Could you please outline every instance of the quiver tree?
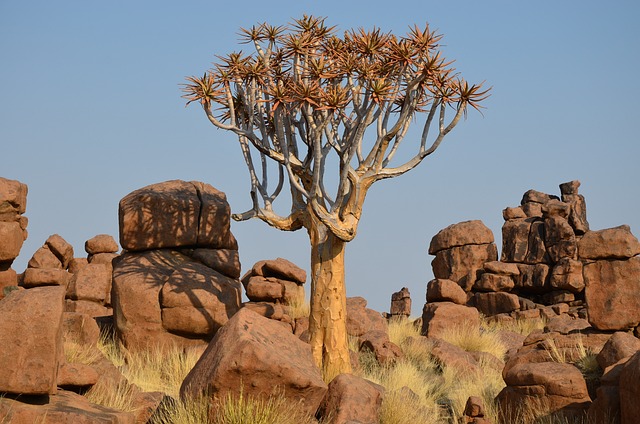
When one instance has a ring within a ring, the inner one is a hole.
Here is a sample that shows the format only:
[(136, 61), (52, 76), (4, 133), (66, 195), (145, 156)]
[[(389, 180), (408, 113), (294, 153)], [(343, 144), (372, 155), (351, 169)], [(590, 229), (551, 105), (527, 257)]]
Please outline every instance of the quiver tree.
[[(293, 231), (306, 228), (311, 241), (311, 290), (310, 341), (316, 363), (323, 368), (327, 379), (350, 369), (346, 329), (346, 294), (344, 280), (344, 245), (355, 237), (367, 191), (377, 181), (399, 176), (414, 168), (439, 147), (445, 137), (459, 122), (470, 106), (476, 109), (489, 94), (480, 85), (469, 85), (439, 52), (440, 34), (414, 26), (401, 38), (378, 29), (346, 31), (341, 38), (322, 18), (304, 16), (287, 26), (260, 25), (241, 30), (242, 41), (252, 46), (253, 54), (237, 52), (222, 57), (201, 77), (188, 77), (183, 89), (188, 103), (199, 102), (213, 126), (236, 133), (250, 175), (252, 208), (232, 218), (238, 221), (257, 218), (280, 230)], [(284, 192), (290, 193), (290, 201), (285, 204), (286, 213), (275, 212), (273, 202)], [(403, 143), (413, 120), (423, 127), (420, 134)], [(401, 146), (408, 148), (401, 161), (395, 157)]]

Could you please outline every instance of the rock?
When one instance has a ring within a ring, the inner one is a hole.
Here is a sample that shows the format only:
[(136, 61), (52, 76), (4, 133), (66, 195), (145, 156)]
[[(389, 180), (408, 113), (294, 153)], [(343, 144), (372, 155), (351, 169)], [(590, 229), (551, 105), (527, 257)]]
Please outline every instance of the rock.
[(411, 308), (412, 304), (409, 289), (404, 287), (399, 291), (393, 293), (391, 298), (390, 315), (392, 316), (409, 317), (411, 314)]
[[(430, 355), (442, 368), (447, 367), (454, 369), (456, 372), (467, 375), (469, 374), (482, 375), (482, 369), (471, 353), (467, 352), (461, 348), (445, 341), (441, 339), (436, 338), (428, 340), (432, 343), (429, 352)], [(411, 343), (415, 343), (417, 341), (411, 341)], [(417, 343), (425, 343), (421, 341)]]
[(107, 296), (111, 289), (112, 278), (112, 274), (110, 269), (107, 265), (90, 263), (75, 274), (73, 274), (68, 285), (66, 295), (68, 299), (77, 300), (87, 300), (103, 304)]
[(383, 365), (392, 364), (398, 359), (404, 356), (400, 347), (391, 342), (388, 334), (386, 331), (378, 330), (371, 330), (359, 337), (359, 351), (367, 350), (371, 351), (374, 355), (379, 364)]
[(34, 395), (56, 394), (56, 387), (58, 367), (62, 360), (62, 319), (64, 308), (64, 295), (65, 291), (63, 287), (39, 287), (32, 289), (14, 292), (0, 301), (0, 346), (0, 361), (3, 365), (0, 369), (0, 392)]
[(194, 249), (192, 253), (188, 255), (194, 259), (230, 278), (236, 279), (240, 278), (241, 268), (238, 251), (231, 249), (215, 249), (197, 248), (199, 249)]
[(421, 334), (430, 338), (440, 338), (445, 332), (457, 327), (468, 326), (479, 328), (480, 322), (480, 317), (477, 309), (475, 308), (459, 305), (449, 302), (438, 302), (434, 303), (426, 303), (423, 309)]
[(577, 253), (577, 244), (574, 232), (567, 219), (560, 216), (551, 216), (544, 219), (544, 224), (545, 244), (547, 252), (551, 261), (555, 263), (564, 258), (575, 258)]
[(212, 248), (237, 249), (237, 243), (230, 231), (230, 208), (224, 194), (208, 184), (173, 180), (144, 187), (133, 192), (124, 197), (119, 203), (120, 242), (124, 249), (131, 251), (177, 247), (195, 246)]
[(474, 294), (475, 306), (480, 312), (486, 316), (491, 316), (503, 313), (509, 313), (518, 310), (520, 307), (520, 302), (517, 295), (510, 293), (500, 292), (494, 293), (496, 292), (482, 293), (479, 292)]
[(569, 258), (563, 258), (558, 261), (552, 269), (549, 282), (551, 287), (563, 290), (568, 290), (574, 293), (579, 293), (583, 291), (585, 286), (582, 272), (583, 266), (581, 261), (576, 260)]
[(467, 245), (438, 251), (431, 264), (433, 269), (434, 276), (439, 279), (448, 279), (456, 282), (466, 291), (470, 291), (473, 285), (482, 271), (484, 263), (497, 260), (497, 249), (494, 243), (489, 244), (475, 245)]
[(467, 221), (451, 225), (440, 231), (432, 238), (428, 252), (430, 255), (434, 255), (440, 251), (456, 247), (468, 245), (477, 245), (490, 244), (494, 243), (494, 238), (493, 234), (489, 228), (485, 226), (483, 222), (479, 220)]
[(525, 219), (514, 219), (505, 222), (502, 228), (502, 246), (501, 261), (511, 263), (525, 263), (530, 264), (545, 263), (549, 261), (544, 241), (544, 222), (530, 217)]
[(473, 287), (475, 290), (484, 291), (493, 291), (498, 292), (505, 291), (509, 291), (514, 288), (515, 284), (514, 280), (511, 276), (507, 275), (494, 274), (485, 272), (481, 276), (479, 280), (477, 280)]
[(609, 338), (596, 358), (599, 365), (603, 370), (621, 360), (622, 359), (630, 357), (638, 351), (640, 351), (640, 340), (629, 333), (623, 332), (616, 332)]
[(86, 388), (95, 385), (99, 379), (99, 375), (91, 366), (78, 363), (68, 363), (64, 362), (59, 366), (57, 380), (57, 385), (68, 390)]
[(97, 253), (95, 254), (88, 255), (87, 262), (88, 260), (88, 264), (98, 264), (107, 265), (111, 271), (113, 268), (112, 264), (114, 259), (118, 257), (119, 255), (115, 253)]
[(67, 287), (71, 279), (72, 275), (68, 272), (66, 270), (53, 268), (27, 268), (24, 273), (24, 276), (22, 284), (25, 288), (56, 285), (60, 286)]
[(260, 316), (244, 307), (231, 318), (225, 326), (219, 330), (197, 363), (185, 379), (179, 392), (183, 399), (204, 394), (214, 397), (224, 396), (228, 393), (242, 393), (247, 396), (267, 396), (277, 393), (281, 393), (293, 402), (299, 403), (310, 415), (314, 415), (327, 391), (327, 385), (323, 382), (321, 372), (315, 365), (309, 345), (301, 341), (290, 332), (285, 331), (278, 323)]
[(514, 278), (516, 288), (523, 292), (536, 293), (543, 293), (548, 290), (550, 277), (550, 268), (548, 265), (539, 263), (535, 265), (517, 264), (520, 271), (520, 275)]
[(18, 282), (17, 274), (14, 269), (8, 268), (8, 269), (0, 271), (0, 300), (4, 297), (4, 293), (6, 287), (8, 291), (12, 288), (17, 288)]
[(88, 259), (86, 258), (73, 258), (70, 262), (69, 264), (68, 271), (73, 274), (79, 272), (81, 268), (82, 268), (88, 264)]
[(573, 229), (576, 235), (583, 235), (589, 231), (589, 224), (586, 215), (586, 202), (584, 196), (577, 194), (562, 194), (562, 200), (570, 205), (571, 209), (569, 217), (569, 222)]
[(640, 352), (636, 352), (626, 363), (622, 369), (620, 376), (619, 389), (620, 400), (621, 418), (622, 424), (630, 424), (636, 422), (640, 414), (640, 402), (637, 401), (640, 399)]
[(252, 268), (248, 275), (242, 278), (243, 281), (251, 276), (255, 276), (272, 277), (295, 282), (299, 284), (304, 284), (306, 281), (306, 271), (305, 271), (286, 259), (280, 258), (273, 260), (265, 260), (257, 262)]
[(512, 276), (516, 276), (520, 274), (520, 271), (516, 264), (498, 261), (493, 261), (484, 263), (483, 268), (485, 272), (494, 274)]
[(84, 397), (70, 391), (58, 390), (55, 396), (50, 396), (47, 403), (41, 404), (24, 403), (10, 398), (0, 398), (0, 419), (4, 422), (15, 424), (30, 424), (34, 423), (53, 424), (129, 424), (135, 424), (134, 414), (120, 411), (91, 403)]
[(521, 205), (532, 202), (535, 203), (544, 204), (551, 200), (558, 199), (558, 197), (541, 192), (531, 189), (524, 193), (523, 197), (521, 201)]
[(30, 268), (43, 268), (62, 269), (62, 264), (55, 254), (52, 253), (49, 248), (45, 245), (37, 250), (29, 261), (27, 266)]
[(465, 407), (463, 414), (464, 414), (464, 424), (490, 424), (489, 420), (485, 418), (485, 412), (484, 403), (481, 397), (475, 396), (470, 396), (467, 401)]
[(564, 290), (557, 290), (546, 293), (542, 296), (542, 300), (543, 304), (548, 305), (552, 305), (562, 303), (570, 303), (575, 300), (575, 296), (572, 292)]
[(541, 203), (533, 202), (528, 202), (521, 205), (521, 206), (527, 218), (540, 218), (543, 216), (542, 209), (542, 205)]
[(24, 214), (26, 210), (28, 189), (27, 185), (15, 180), (12, 180), (0, 177), (0, 214), (5, 213), (14, 212), (18, 214)]
[(0, 262), (11, 262), (18, 257), (24, 241), (23, 231), (18, 222), (0, 222)]
[(283, 297), (283, 284), (280, 284), (279, 279), (271, 277), (267, 278), (253, 275), (245, 285), (246, 295), (250, 301), (260, 302), (261, 301), (275, 302)]
[(583, 273), (586, 286), (585, 291), (585, 298), (588, 310), (588, 319), (592, 326), (600, 330), (626, 330), (637, 326), (640, 322), (640, 296), (636, 295), (640, 292), (640, 256), (626, 260), (600, 260), (584, 265)]
[(570, 417), (582, 415), (591, 403), (585, 380), (579, 370), (571, 364), (551, 362), (543, 362), (539, 363), (525, 363), (514, 366), (503, 375), (507, 386), (500, 393), (497, 398), (500, 408), (504, 412), (524, 406), (533, 407), (544, 405), (548, 408), (548, 413), (560, 412)]
[(579, 180), (574, 180), (572, 181), (560, 184), (559, 186), (562, 196), (569, 195), (573, 195), (578, 194), (578, 190), (581, 184)]
[(220, 310), (193, 307), (193, 305), (188, 307), (174, 307), (162, 308), (161, 312), (163, 328), (172, 333), (205, 336), (210, 336), (216, 332), (228, 319), (226, 312), (221, 313)]
[(350, 423), (373, 424), (379, 423), (380, 410), (385, 389), (381, 386), (372, 382), (351, 374), (340, 374), (331, 381), (328, 386), (328, 391), (319, 409), (319, 415), (330, 419), (331, 424), (346, 424)]
[(640, 241), (630, 232), (630, 226), (623, 225), (618, 227), (596, 231), (590, 231), (584, 234), (578, 243), (578, 253), (580, 259), (625, 259), (634, 257), (640, 253)]
[(96, 345), (100, 336), (100, 330), (95, 320), (90, 316), (86, 314), (75, 312), (63, 312), (62, 332), (64, 341), (70, 341), (75, 342), (81, 345)]
[(578, 333), (590, 328), (591, 328), (590, 324), (586, 320), (573, 318), (565, 314), (561, 314), (548, 320), (545, 326), (545, 332), (556, 332), (562, 334)]
[(66, 270), (70, 262), (74, 256), (74, 251), (72, 246), (64, 239), (58, 234), (54, 234), (49, 237), (45, 242), (45, 246), (53, 253), (62, 264), (62, 268)]
[(620, 424), (620, 403), (619, 388), (616, 386), (599, 386), (596, 391), (596, 397), (589, 408), (587, 418), (589, 423), (597, 423)]
[(505, 221), (513, 219), (526, 218), (527, 216), (522, 207), (508, 207), (503, 210), (503, 218)]
[(119, 247), (117, 243), (113, 237), (109, 235), (105, 234), (100, 234), (93, 237), (85, 242), (85, 250), (87, 254), (92, 255), (103, 253), (116, 253), (119, 251)]
[(89, 300), (85, 300), (83, 299), (79, 300), (65, 299), (65, 312), (75, 312), (79, 313), (86, 314), (94, 318), (113, 315), (112, 309), (100, 303)]
[(465, 305), (467, 301), (467, 296), (464, 290), (454, 281), (443, 279), (434, 279), (429, 282), (427, 286), (426, 300), (431, 303), (436, 302), (444, 302), (449, 301), (461, 305)]
[(285, 305), (266, 302), (246, 302), (242, 304), (242, 308), (246, 308), (264, 317), (272, 320), (279, 321), (285, 323), (291, 323), (293, 322), (291, 318), (288, 314), (288, 310)]
[(543, 204), (542, 208), (543, 216), (544, 218), (555, 217), (559, 217), (564, 219), (568, 219), (570, 212), (570, 205), (563, 202), (558, 199), (552, 199)]
[(361, 297), (349, 297), (346, 302), (347, 320), (346, 325), (348, 334), (352, 336), (358, 337), (371, 330), (376, 330), (387, 331), (387, 323), (383, 316), (378, 312), (368, 308), (366, 308), (367, 303), (365, 299)]

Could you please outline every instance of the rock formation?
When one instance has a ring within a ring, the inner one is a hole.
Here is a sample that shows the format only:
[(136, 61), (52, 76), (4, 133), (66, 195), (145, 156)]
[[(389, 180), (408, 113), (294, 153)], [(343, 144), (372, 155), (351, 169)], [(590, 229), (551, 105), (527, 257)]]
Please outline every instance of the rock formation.
[(18, 257), (24, 241), (27, 237), (27, 229), (28, 221), (27, 217), (23, 215), (26, 211), (28, 187), (21, 182), (0, 177), (0, 299), (4, 298), (4, 292), (6, 287), (16, 287), (18, 284), (18, 279), (16, 271), (11, 268), (13, 261)]

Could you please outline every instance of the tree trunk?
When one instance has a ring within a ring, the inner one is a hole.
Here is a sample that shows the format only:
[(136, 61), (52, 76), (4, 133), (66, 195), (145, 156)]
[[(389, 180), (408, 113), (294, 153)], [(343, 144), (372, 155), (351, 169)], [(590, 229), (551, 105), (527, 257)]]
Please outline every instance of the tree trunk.
[(344, 251), (346, 243), (338, 238), (323, 224), (313, 216), (308, 229), (311, 245), (311, 307), (309, 328), (310, 334), (310, 342), (315, 362), (322, 370), (326, 383), (341, 373), (350, 373), (351, 369), (346, 328), (346, 297), (344, 265)]

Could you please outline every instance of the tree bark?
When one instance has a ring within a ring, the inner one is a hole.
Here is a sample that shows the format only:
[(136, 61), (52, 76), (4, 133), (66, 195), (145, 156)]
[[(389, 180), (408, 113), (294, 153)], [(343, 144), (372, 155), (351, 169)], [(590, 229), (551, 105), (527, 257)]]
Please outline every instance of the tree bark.
[(340, 373), (351, 373), (351, 368), (346, 329), (346, 297), (344, 263), (345, 242), (336, 237), (319, 219), (311, 214), (308, 230), (311, 244), (311, 307), (309, 328), (312, 351), (315, 362), (322, 370), (325, 381), (329, 382)]

